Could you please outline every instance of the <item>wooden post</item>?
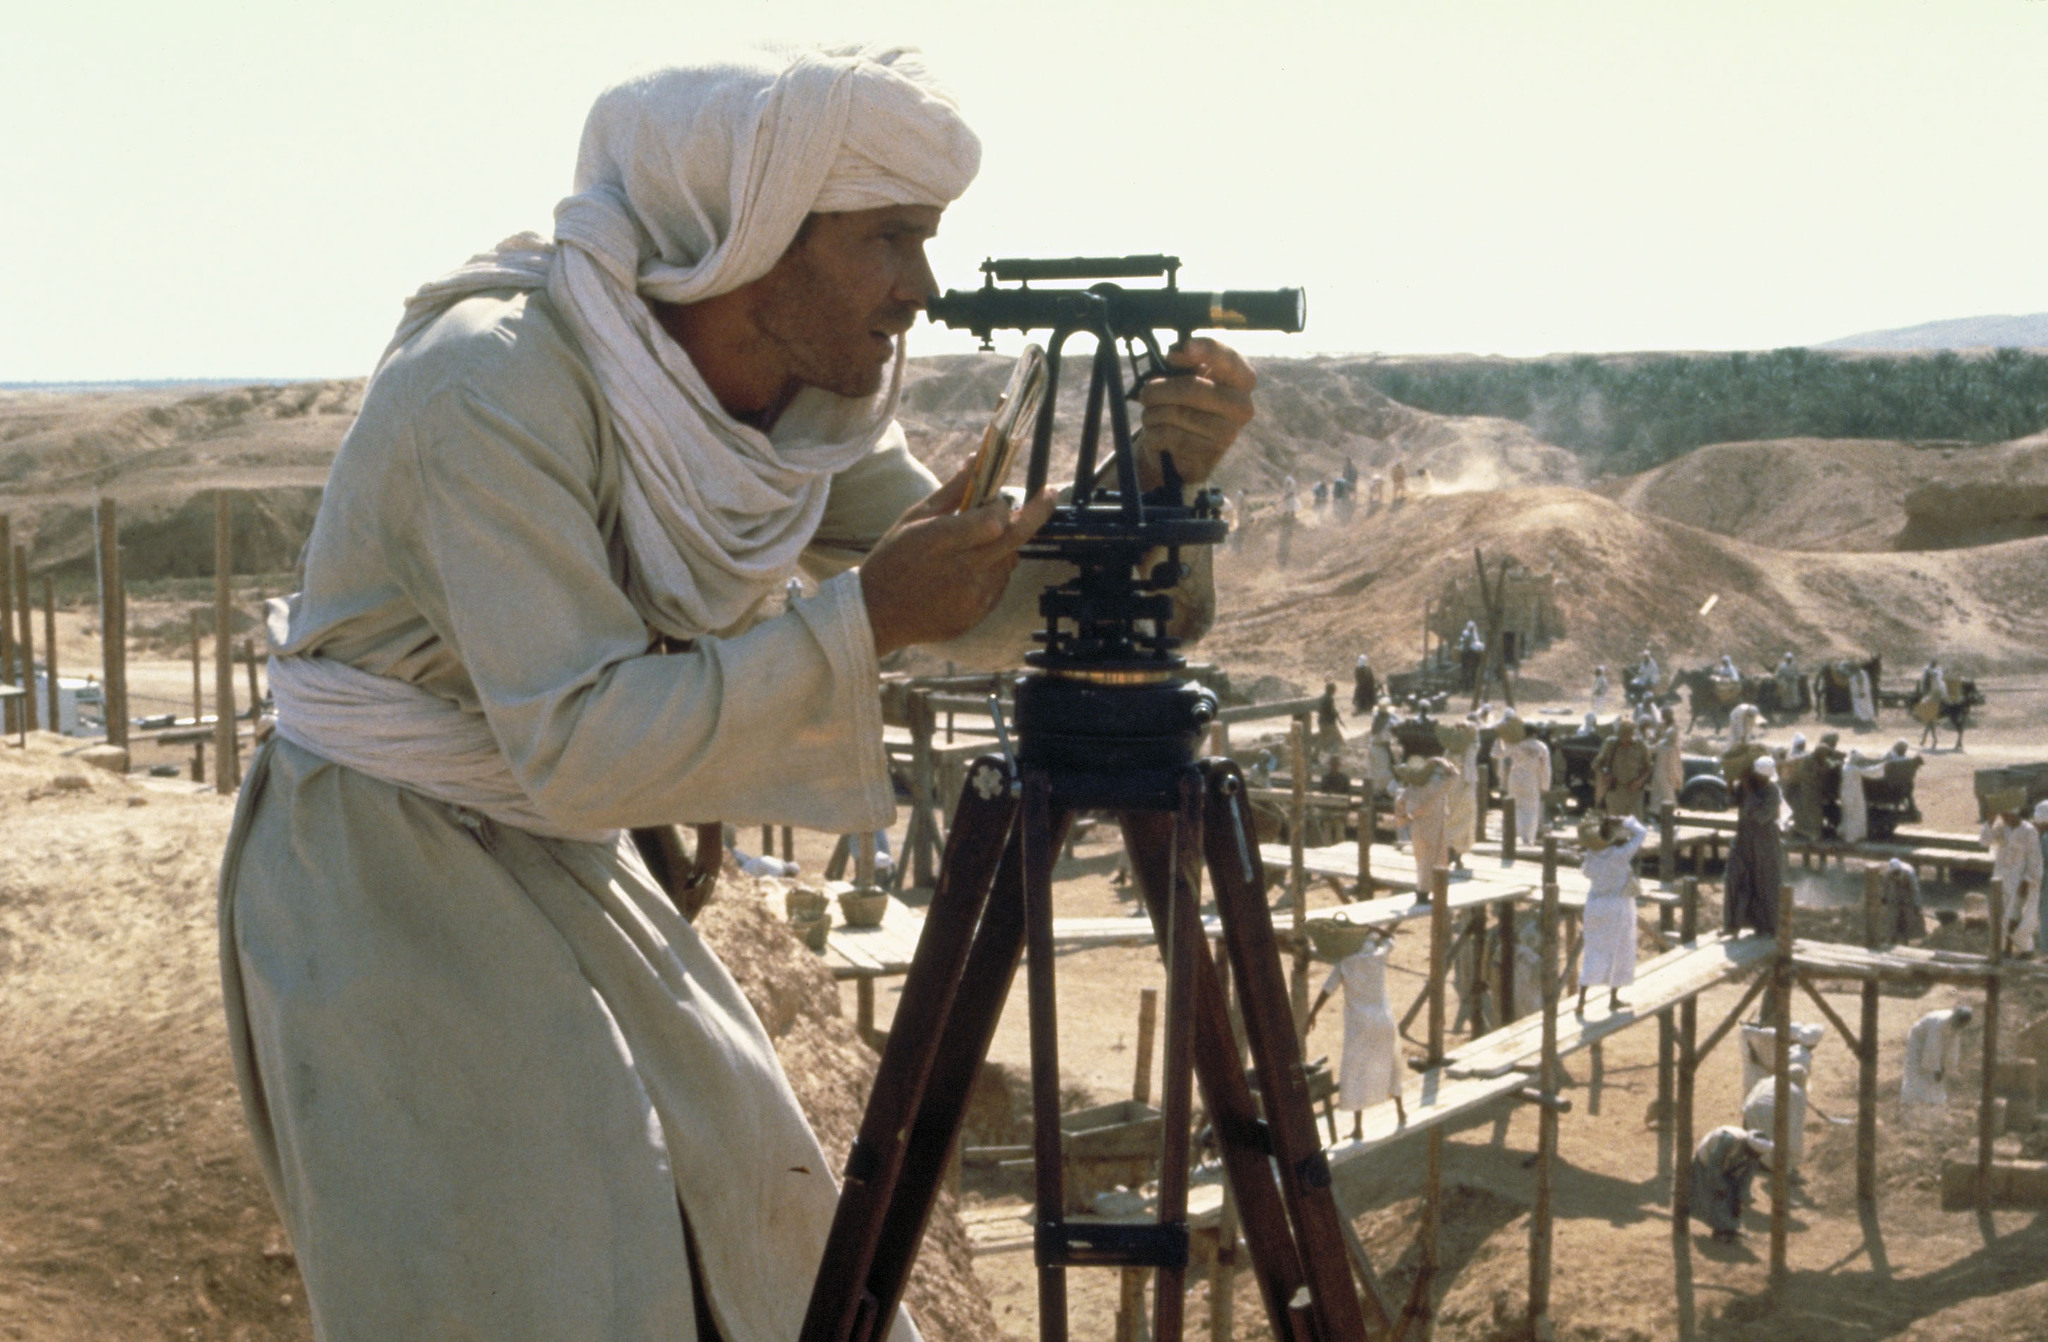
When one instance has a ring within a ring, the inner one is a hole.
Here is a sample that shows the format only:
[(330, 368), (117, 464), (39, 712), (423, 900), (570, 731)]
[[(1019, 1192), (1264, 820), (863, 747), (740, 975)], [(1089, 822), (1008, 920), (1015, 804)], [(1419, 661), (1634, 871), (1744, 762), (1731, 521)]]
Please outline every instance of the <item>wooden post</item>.
[(129, 718), (126, 686), (125, 639), (125, 589), (121, 569), (116, 502), (105, 495), (98, 500), (98, 541), (101, 580), (100, 601), (100, 623), (103, 651), (103, 703), (108, 744), (125, 747), (128, 743)]
[(781, 829), (781, 857), (786, 862), (794, 862), (793, 827), (785, 824)]
[[(1856, 1170), (1857, 1198), (1863, 1209), (1874, 1212), (1876, 1193), (1875, 1167), (1879, 1007), (1879, 983), (1874, 978), (1861, 984), (1861, 1014), (1858, 1056), (1858, 1098)], [(1885, 932), (1882, 915), (1882, 869), (1873, 865), (1865, 867), (1863, 887), (1864, 927), (1866, 945), (1874, 950), (1882, 945)]]
[(216, 673), (215, 696), (216, 725), (215, 782), (218, 793), (233, 794), (241, 783), (237, 747), (231, 595), (232, 537), (229, 491), (215, 490), (215, 635)]
[[(13, 682), (15, 677), (13, 601), (13, 553), (11, 541), (11, 515), (0, 513), (0, 683)], [(14, 720), (18, 711), (11, 699), (5, 702), (4, 713), (0, 713), (0, 733), (13, 734), (15, 730)]]
[(1496, 1028), (1504, 1028), (1515, 1019), (1514, 993), (1515, 989), (1514, 972), (1517, 944), (1517, 902), (1511, 899), (1499, 901), (1496, 924), (1499, 970), (1497, 985)]
[(248, 717), (253, 722), (259, 717), (261, 710), (262, 694), (258, 676), (257, 661), (253, 639), (245, 639), (241, 646), (241, 657), (246, 671), (249, 693), (249, 708)]
[[(1689, 995), (1680, 1005), (1678, 1032), (1678, 1062), (1675, 1107), (1674, 1171), (1672, 1203), (1672, 1226), (1674, 1238), (1682, 1241), (1688, 1236), (1692, 1194), (1690, 1173), (1694, 1141), (1697, 1014), (1697, 995)], [(1681, 937), (1687, 945), (1694, 942), (1698, 936), (1699, 884), (1697, 877), (1686, 877), (1681, 882)]]
[(1659, 809), (1658, 821), (1660, 842), (1659, 861), (1659, 879), (1668, 890), (1678, 879), (1678, 861), (1676, 835), (1676, 805), (1672, 802), (1665, 802)]
[(61, 732), (62, 726), (58, 652), (55, 621), (54, 580), (46, 575), (43, 581), (45, 648), (45, 661), (48, 689), (48, 710), (50, 729), (54, 732)]
[[(1433, 1296), (1441, 1259), (1441, 1214), (1444, 1125), (1433, 1124), (1426, 1135), (1426, 1179), (1423, 1223), (1419, 1233), (1420, 1259), (1413, 1306), (1416, 1337), (1425, 1341), (1434, 1335)], [(1450, 871), (1439, 867), (1431, 873), (1431, 929), (1427, 1066), (1439, 1069), (1444, 1063), (1446, 1023), (1445, 998), (1451, 925), (1449, 905)]]
[(1363, 793), (1358, 812), (1357, 845), (1357, 878), (1356, 894), (1359, 899), (1370, 899), (1374, 893), (1371, 875), (1371, 847), (1376, 838), (1377, 779), (1372, 768), (1370, 750), (1368, 760), (1362, 787)]
[(1306, 751), (1307, 725), (1305, 717), (1297, 715), (1293, 720), (1290, 736), (1291, 784), (1290, 813), (1290, 860), (1289, 893), (1294, 941), (1291, 986), (1292, 1004), (1297, 1035), (1304, 1035), (1309, 1004), (1309, 957), (1305, 929), (1307, 880), (1304, 863), (1307, 759)]
[(1156, 988), (1147, 987), (1141, 990), (1136, 1047), (1136, 1065), (1132, 1093), (1133, 1099), (1141, 1103), (1149, 1103), (1151, 1091), (1151, 1077), (1157, 1017), (1158, 995)]
[(1790, 1188), (1790, 1069), (1793, 923), (1793, 887), (1789, 883), (1781, 887), (1777, 926), (1776, 947), (1771, 966), (1773, 993), (1771, 1019), (1774, 1032), (1774, 1109), (1772, 1138), (1774, 1145), (1771, 1167), (1772, 1210), (1771, 1215), (1769, 1288), (1772, 1304), (1782, 1304), (1788, 1276), (1787, 1260)]
[[(1558, 1116), (1553, 1103), (1540, 1105), (1535, 1201), (1531, 1221), (1529, 1306), (1530, 1334), (1538, 1339), (1548, 1337), (1553, 1235), (1552, 1189), (1558, 1132)], [(1560, 989), (1558, 969), (1559, 889), (1556, 877), (1556, 838), (1548, 835), (1543, 841), (1545, 877), (1542, 888), (1540, 921), (1541, 939), (1542, 1041), (1540, 1087), (1547, 1101), (1556, 1095), (1558, 1083), (1557, 1029)]]
[(1490, 763), (1482, 754), (1475, 757), (1475, 764), (1473, 785), (1475, 794), (1475, 818), (1473, 834), (1473, 847), (1485, 840), (1490, 797), (1488, 786)]
[[(1657, 1124), (1660, 1134), (1669, 1134), (1672, 1129), (1676, 1028), (1674, 1012), (1668, 1007), (1658, 1013), (1658, 1072)], [(1674, 909), (1668, 904), (1660, 904), (1658, 911), (1659, 929), (1668, 943), (1674, 931)], [(1666, 859), (1660, 858), (1661, 867)]]
[[(1218, 1241), (1210, 1278), (1210, 1342), (1232, 1342), (1234, 1330), (1234, 1295), (1237, 1264), (1238, 1214), (1234, 1194), (1227, 1179), (1218, 1220)], [(1232, 1000), (1233, 983), (1226, 946), (1219, 943), (1214, 952), (1219, 984), (1231, 1025), (1235, 1057), (1242, 1059), (1245, 1050), (1244, 1029), (1240, 1010)]]
[(26, 545), (16, 544), (13, 550), (15, 584), (19, 614), (18, 658), (21, 675), (20, 684), (26, 695), (20, 700), (26, 730), (38, 730), (39, 719), (35, 688), (33, 619), (33, 605)]
[(1996, 1130), (1995, 1125), (1996, 1072), (2002, 969), (2006, 939), (2005, 890), (1995, 876), (1988, 887), (1989, 941), (1984, 1008), (1984, 1033), (1978, 1138), (1976, 1201), (1979, 1212), (1988, 1214), (1991, 1204), (1991, 1167)]
[(912, 799), (915, 821), (909, 842), (913, 884), (929, 890), (936, 887), (938, 845), (934, 823), (934, 796), (935, 784), (932, 747), (935, 724), (928, 690), (913, 690), (907, 697), (907, 717), (912, 739)]
[(1502, 832), (1501, 849), (1504, 863), (1513, 865), (1518, 859), (1518, 844), (1522, 822), (1517, 806), (1512, 797), (1504, 797), (1501, 805), (1502, 821)]
[(194, 607), (189, 611), (190, 637), (190, 656), (192, 679), (192, 717), (195, 728), (201, 724), (203, 716), (202, 673), (202, 643), (203, 613), (201, 608)]

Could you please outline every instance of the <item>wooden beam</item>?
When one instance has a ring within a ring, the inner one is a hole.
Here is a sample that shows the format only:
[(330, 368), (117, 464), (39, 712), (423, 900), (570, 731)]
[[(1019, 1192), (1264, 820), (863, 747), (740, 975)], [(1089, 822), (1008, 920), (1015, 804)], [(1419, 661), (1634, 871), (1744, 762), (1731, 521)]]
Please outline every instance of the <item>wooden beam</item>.
[(1772, 1212), (1771, 1217), (1769, 1293), (1773, 1305), (1782, 1305), (1788, 1277), (1788, 1244), (1790, 1201), (1790, 1097), (1791, 997), (1794, 900), (1792, 885), (1784, 884), (1780, 891), (1777, 925), (1778, 951), (1767, 975), (1772, 986), (1774, 1041), (1774, 1102), (1771, 1173)]
[(1844, 1020), (1815, 988), (1805, 975), (1794, 971), (1794, 981), (1804, 991), (1841, 1035), (1851, 1049), (1860, 1055), (1862, 1035), (1858, 1032), (1850, 1029)]
[(100, 570), (100, 623), (103, 657), (103, 710), (106, 720), (107, 744), (127, 747), (129, 722), (125, 652), (125, 589), (120, 558), (117, 505), (111, 497), (102, 496), (97, 503)]
[(232, 615), (232, 551), (231, 492), (215, 490), (215, 700), (216, 734), (214, 770), (217, 792), (231, 795), (240, 785), (240, 770), (237, 745)]
[(1306, 875), (1303, 863), (1305, 818), (1307, 725), (1304, 717), (1296, 716), (1292, 722), (1289, 745), (1292, 775), (1291, 808), (1289, 812), (1290, 842), (1289, 895), (1294, 943), (1290, 990), (1297, 1037), (1305, 1036), (1309, 1002), (1308, 972), (1309, 950), (1303, 926), (1306, 916)]
[[(1858, 1200), (1864, 1210), (1874, 1213), (1876, 1200), (1875, 1168), (1879, 1008), (1879, 984), (1873, 980), (1861, 984), (1861, 1030), (1858, 1036), (1858, 1099), (1856, 1175)], [(1883, 925), (1882, 892), (1882, 869), (1871, 865), (1864, 870), (1863, 891), (1864, 931), (1866, 945), (1874, 951), (1882, 942), (1887, 930)]]
[[(1530, 1232), (1530, 1274), (1528, 1313), (1532, 1337), (1548, 1337), (1553, 1239), (1553, 1182), (1558, 1133), (1558, 1115), (1554, 1108), (1546, 1104), (1538, 1114), (1537, 1182)], [(1542, 1046), (1539, 1086), (1544, 1096), (1556, 1098), (1558, 1085), (1557, 1026), (1560, 992), (1558, 969), (1558, 889), (1554, 879), (1544, 883), (1540, 917), (1541, 938)], [(1544, 836), (1545, 869), (1554, 874), (1556, 837)]]
[[(1695, 1126), (1695, 1104), (1697, 996), (1689, 996), (1681, 1003), (1678, 1023), (1673, 1186), (1672, 1199), (1672, 1228), (1674, 1239), (1687, 1242), (1692, 1201), (1691, 1171)], [(1688, 877), (1681, 882), (1681, 938), (1689, 945), (1698, 934), (1698, 878)]]
[(48, 719), (52, 732), (61, 731), (62, 722), (58, 654), (55, 619), (54, 585), (52, 577), (46, 575), (43, 581), (45, 648), (45, 662), (48, 690)]
[(1988, 959), (1990, 972), (1985, 984), (1982, 1073), (1979, 1120), (1976, 1200), (1979, 1213), (1988, 1215), (1991, 1207), (1991, 1167), (1995, 1137), (1997, 1039), (1999, 1027), (2001, 974), (2006, 938), (2005, 915), (2005, 890), (1995, 878), (1988, 888)]
[(39, 726), (39, 711), (35, 692), (33, 601), (26, 546), (17, 542), (14, 548), (14, 575), (19, 618), (18, 657), (21, 674), (20, 685), (26, 695), (20, 700), (26, 730), (37, 730)]

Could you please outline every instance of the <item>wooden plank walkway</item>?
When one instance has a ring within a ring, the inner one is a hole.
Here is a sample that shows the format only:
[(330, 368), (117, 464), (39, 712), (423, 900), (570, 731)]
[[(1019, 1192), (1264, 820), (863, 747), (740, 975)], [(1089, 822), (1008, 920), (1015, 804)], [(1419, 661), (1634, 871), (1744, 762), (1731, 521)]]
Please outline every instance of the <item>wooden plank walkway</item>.
[[(1794, 939), (1794, 964), (1797, 971), (1815, 977), (1889, 982), (1908, 981), (1979, 984), (1989, 976), (1989, 962), (1985, 955), (1920, 947), (1898, 946), (1875, 950), (1849, 944)], [(2001, 980), (2048, 983), (2048, 963), (2005, 958), (1997, 969)]]
[[(1524, 858), (1511, 865), (1496, 858), (1482, 857), (1469, 861), (1466, 873), (1454, 876), (1451, 888), (1452, 912), (1509, 899), (1534, 899), (1541, 895), (1542, 863)], [(1413, 855), (1388, 844), (1373, 844), (1370, 857), (1374, 888), (1413, 891), (1419, 878)], [(1353, 921), (1375, 921), (1385, 925), (1428, 916), (1428, 904), (1399, 894), (1344, 905)], [(1358, 880), (1355, 842), (1304, 850), (1304, 869), (1311, 877), (1331, 877), (1349, 885)], [(1587, 880), (1577, 869), (1559, 865), (1560, 906), (1571, 912), (1584, 908)], [(1259, 849), (1269, 876), (1287, 871), (1291, 858), (1287, 845), (1267, 844)], [(1678, 903), (1677, 895), (1645, 886), (1642, 898), (1647, 904)]]
[[(1326, 1150), (1340, 1207), (1354, 1201), (1369, 1173), (1363, 1158), (1382, 1147), (1471, 1114), (1533, 1083), (1523, 1069), (1540, 1056), (1542, 1019), (1538, 1012), (1450, 1051), (1443, 1066), (1420, 1073), (1403, 1089), (1407, 1123), (1399, 1124), (1391, 1101), (1362, 1110), (1362, 1137), (1330, 1144)], [(1739, 979), (1768, 964), (1776, 949), (1776, 939), (1752, 936), (1730, 938), (1712, 934), (1643, 963), (1628, 993), (1632, 1001), (1612, 1014), (1596, 1003), (1583, 1018), (1562, 1009), (1558, 1017), (1558, 1054), (1560, 1059), (1632, 1026), (1654, 1021), (1661, 1011), (1726, 982)], [(1204, 1185), (1190, 1190), (1190, 1227), (1212, 1225), (1221, 1202), (1221, 1186)]]
[[(925, 924), (924, 915), (891, 896), (881, 927), (855, 928), (839, 923), (830, 930), (823, 959), (835, 979), (869, 979), (907, 973)], [(1154, 944), (1155, 936), (1149, 917), (1056, 918), (1054, 922), (1054, 946), (1059, 951), (1107, 946)], [(1204, 934), (1213, 939), (1222, 935), (1221, 920), (1211, 915), (1204, 919)], [(836, 882), (829, 892), (836, 898), (839, 889), (852, 887)]]

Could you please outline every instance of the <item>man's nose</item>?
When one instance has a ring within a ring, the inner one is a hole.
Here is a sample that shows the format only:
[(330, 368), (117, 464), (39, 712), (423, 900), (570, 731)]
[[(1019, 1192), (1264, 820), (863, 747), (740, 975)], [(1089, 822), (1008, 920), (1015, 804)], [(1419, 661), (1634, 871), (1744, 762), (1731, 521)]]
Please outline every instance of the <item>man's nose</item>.
[(920, 248), (915, 264), (904, 271), (899, 277), (894, 296), (898, 301), (922, 309), (940, 290), (934, 273), (927, 258)]

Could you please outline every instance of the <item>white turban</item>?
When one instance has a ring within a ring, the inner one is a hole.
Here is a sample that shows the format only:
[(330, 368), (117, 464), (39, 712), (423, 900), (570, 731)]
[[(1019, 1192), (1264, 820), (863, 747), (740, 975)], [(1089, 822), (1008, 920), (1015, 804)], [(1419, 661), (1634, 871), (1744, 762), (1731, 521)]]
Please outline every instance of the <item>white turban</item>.
[(781, 591), (821, 519), (831, 478), (872, 451), (893, 424), (905, 362), (901, 340), (886, 383), (871, 398), (848, 398), (810, 387), (801, 392), (766, 434), (727, 415), (679, 345), (660, 326), (645, 299), (687, 304), (731, 291), (767, 274), (793, 241), (807, 215), (896, 204), (945, 205), (966, 188), (979, 165), (979, 142), (909, 48), (839, 48), (802, 53), (787, 63), (735, 62), (663, 70), (627, 81), (599, 95), (585, 126), (572, 194), (557, 206), (555, 240), (520, 234), (414, 295), (390, 348), (396, 350), (458, 301), (483, 291), (543, 289), (588, 356), (617, 428), (623, 460), (621, 518), (629, 559), (626, 592), (653, 628), (678, 639), (725, 632), (745, 624), (764, 597)]
[(1770, 755), (1761, 755), (1753, 762), (1752, 769), (1757, 776), (1769, 780), (1775, 780), (1778, 774), (1778, 769), (1775, 761)]
[(2032, 820), (2037, 826), (2048, 825), (2048, 800), (2044, 800), (2035, 806), (2031, 815)]

